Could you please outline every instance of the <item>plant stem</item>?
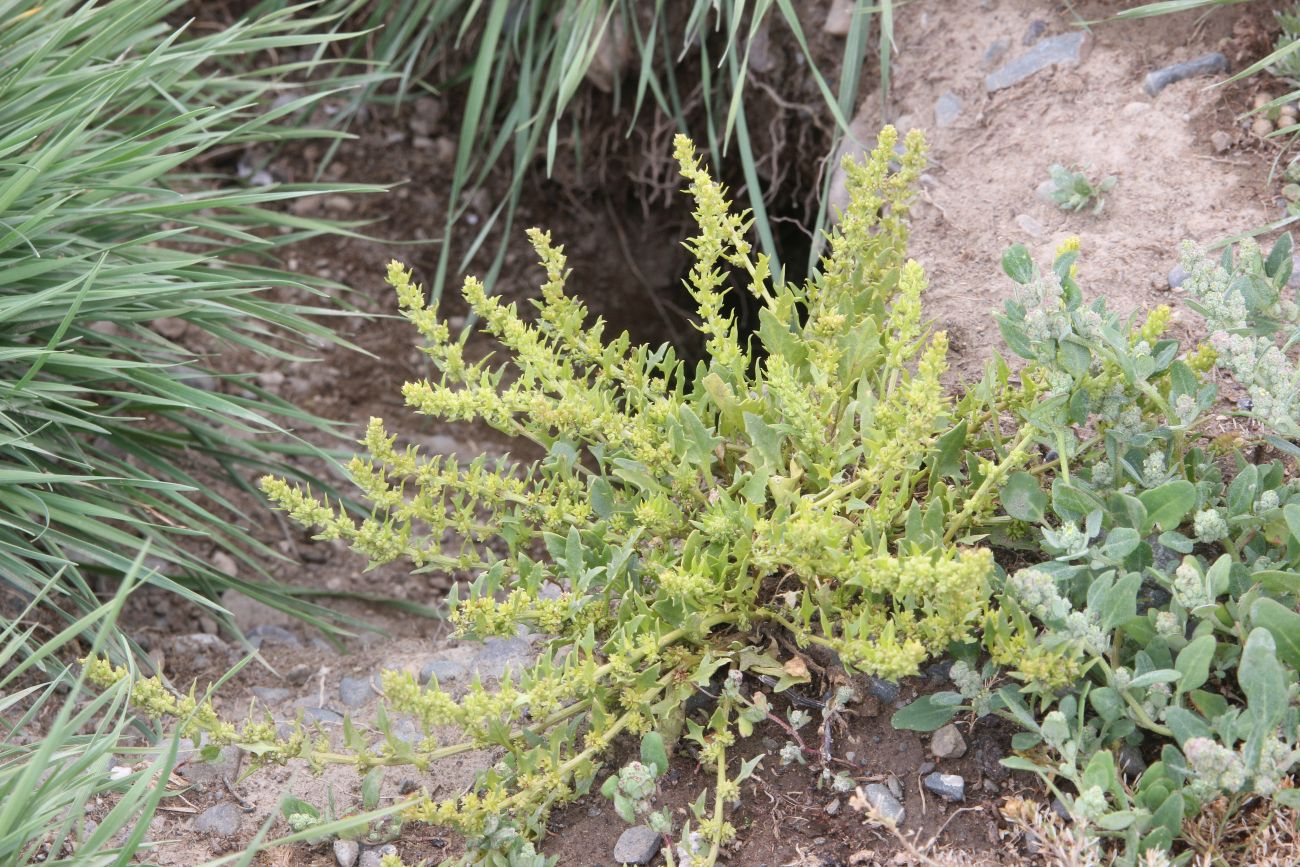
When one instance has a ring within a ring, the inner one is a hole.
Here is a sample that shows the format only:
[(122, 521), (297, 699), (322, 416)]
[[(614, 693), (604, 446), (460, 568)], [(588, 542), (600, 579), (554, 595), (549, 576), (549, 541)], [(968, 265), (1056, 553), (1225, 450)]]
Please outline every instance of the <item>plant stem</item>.
[(967, 500), (962, 509), (951, 521), (943, 538), (945, 544), (951, 543), (956, 534), (968, 524), (987, 497), (993, 487), (1005, 477), (1015, 465), (1019, 464), (1023, 456), (1027, 456), (1027, 450), (1035, 435), (1036, 431), (1031, 427), (1014, 446), (1003, 461), (992, 468), (974, 494)]

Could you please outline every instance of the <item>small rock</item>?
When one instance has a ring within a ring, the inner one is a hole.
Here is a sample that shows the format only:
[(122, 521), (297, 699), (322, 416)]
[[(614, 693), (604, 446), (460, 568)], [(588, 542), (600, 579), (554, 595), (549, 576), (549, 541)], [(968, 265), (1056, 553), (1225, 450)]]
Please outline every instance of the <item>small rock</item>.
[(897, 826), (901, 826), (905, 818), (905, 809), (900, 801), (884, 785), (872, 783), (864, 787), (864, 794), (867, 801), (875, 812), (883, 818), (891, 821)]
[(342, 677), (339, 689), (340, 699), (346, 707), (353, 708), (359, 707), (367, 702), (374, 693), (370, 679), (365, 677)]
[(845, 37), (850, 31), (856, 6), (855, 0), (832, 0), (823, 25), (823, 31), (829, 35)]
[(1171, 84), (1190, 77), (1226, 72), (1228, 68), (1228, 62), (1226, 56), (1219, 52), (1211, 52), (1192, 60), (1172, 65), (1150, 72), (1145, 76), (1143, 86), (1148, 95), (1154, 96)]
[(282, 626), (274, 624), (264, 624), (255, 627), (247, 632), (245, 636), (255, 649), (259, 649), (264, 645), (282, 645), (290, 647), (301, 647), (301, 641), (294, 633)]
[(324, 205), (327, 209), (338, 213), (345, 214), (351, 212), (355, 206), (355, 202), (351, 197), (344, 195), (334, 195), (324, 198)]
[(962, 104), (959, 98), (950, 91), (946, 91), (938, 99), (935, 104), (934, 111), (936, 125), (940, 127), (947, 127), (956, 121), (962, 111)]
[(233, 836), (239, 832), (241, 820), (240, 810), (234, 804), (227, 802), (222, 802), (206, 810), (197, 816), (194, 822), (194, 829), (199, 832), (223, 836)]
[(467, 673), (466, 667), (458, 662), (452, 660), (434, 659), (425, 664), (419, 671), (419, 680), (422, 685), (427, 685), (436, 678), (439, 685), (444, 685), (464, 677)]
[(237, 777), (242, 756), (240, 749), (234, 746), (228, 746), (221, 749), (216, 759), (210, 762), (204, 761), (196, 755), (176, 769), (176, 773), (191, 783), (201, 788), (219, 782), (223, 779), (232, 781)]
[(983, 61), (986, 66), (992, 66), (997, 63), (1010, 47), (1010, 42), (1006, 39), (999, 39), (990, 44), (983, 57)]
[(239, 573), (237, 563), (233, 556), (224, 551), (215, 551), (210, 558), (210, 564), (214, 570), (228, 576), (237, 577)]
[(965, 754), (967, 745), (956, 726), (952, 724), (948, 724), (935, 731), (931, 740), (931, 752), (938, 759), (952, 759), (959, 758)]
[(1146, 113), (1150, 110), (1151, 104), (1147, 102), (1135, 101), (1127, 104), (1122, 108), (1122, 113), (1127, 116), (1135, 116)]
[(841, 810), (841, 801), (838, 799), (834, 799), (824, 807), (824, 812), (829, 816), (836, 816)]
[(885, 704), (891, 704), (899, 699), (900, 689), (899, 684), (871, 676), (867, 680), (867, 692)]
[(315, 668), (306, 664), (299, 664), (290, 668), (285, 674), (285, 678), (291, 685), (300, 686), (308, 681), (316, 672)]
[(1042, 236), (1045, 232), (1045, 228), (1040, 221), (1027, 214), (1020, 214), (1015, 217), (1015, 223), (1022, 231), (1031, 236), (1037, 238)]
[(1035, 19), (1030, 22), (1021, 41), (1022, 46), (1031, 46), (1041, 38), (1048, 28), (1048, 23), (1040, 19)]
[(359, 863), (358, 867), (380, 867), (382, 859), (385, 855), (397, 855), (397, 851), (396, 846), (390, 843), (377, 847), (368, 847), (360, 853)]
[(359, 854), (359, 846), (357, 842), (350, 840), (340, 840), (334, 840), (333, 846), (333, 850), (336, 862), (339, 867), (352, 867), (356, 864)]
[(886, 786), (894, 797), (901, 800), (902, 796), (903, 796), (901, 784), (896, 776), (890, 775), (886, 780), (885, 784)]
[(445, 112), (445, 107), (441, 101), (432, 97), (426, 96), (415, 100), (411, 117), (408, 121), (408, 125), (412, 133), (419, 136), (430, 136), (438, 126)]
[(986, 90), (991, 93), (1013, 86), (1037, 73), (1054, 66), (1063, 65), (1076, 65), (1080, 62), (1087, 35), (1085, 31), (1078, 30), (1040, 40), (1029, 51), (1001, 67), (986, 78)]
[(1222, 130), (1218, 130), (1210, 135), (1211, 145), (1216, 153), (1223, 153), (1227, 151), (1231, 148), (1233, 141), (1231, 134)]
[(926, 776), (923, 780), (923, 786), (929, 791), (950, 802), (959, 802), (964, 800), (965, 792), (965, 781), (962, 776), (935, 772)]
[(937, 766), (935, 762), (929, 761), (924, 761), (918, 766), (917, 773), (921, 775), (924, 775), (934, 771)]
[(1137, 780), (1148, 767), (1137, 747), (1127, 743), (1119, 752), (1117, 759), (1118, 768), (1129, 780)]
[(1168, 272), (1168, 284), (1170, 289), (1180, 288), (1188, 277), (1186, 270), (1181, 265), (1177, 265)]
[(659, 853), (663, 841), (658, 833), (646, 826), (634, 826), (624, 831), (617, 840), (613, 853), (613, 860), (619, 864), (643, 865), (650, 864)]
[(518, 671), (526, 666), (531, 656), (530, 647), (527, 641), (519, 638), (489, 638), (484, 643), (484, 647), (473, 660), (472, 665), (481, 677), (494, 677), (499, 679), (505, 676), (508, 671)]
[(331, 724), (343, 724), (343, 719), (342, 715), (335, 711), (325, 708), (317, 706), (309, 706), (302, 708), (304, 724), (316, 723)]
[(232, 647), (215, 635), (204, 633), (194, 633), (174, 637), (165, 651), (172, 659), (185, 659), (187, 664), (195, 668), (205, 668), (212, 664), (225, 665), (233, 652)]
[(152, 320), (151, 325), (157, 333), (170, 340), (180, 339), (189, 329), (189, 323), (184, 319), (176, 317), (166, 317)]
[(254, 173), (248, 181), (250, 186), (257, 187), (264, 187), (272, 185), (275, 181), (273, 176), (269, 171), (261, 170)]
[(290, 698), (292, 693), (289, 689), (280, 687), (259, 687), (251, 687), (251, 692), (257, 699), (266, 704), (276, 704), (284, 701)]
[(1053, 197), (1057, 189), (1056, 183), (1053, 180), (1049, 179), (1043, 181), (1036, 187), (1035, 192), (1036, 197), (1046, 203), (1056, 205)]

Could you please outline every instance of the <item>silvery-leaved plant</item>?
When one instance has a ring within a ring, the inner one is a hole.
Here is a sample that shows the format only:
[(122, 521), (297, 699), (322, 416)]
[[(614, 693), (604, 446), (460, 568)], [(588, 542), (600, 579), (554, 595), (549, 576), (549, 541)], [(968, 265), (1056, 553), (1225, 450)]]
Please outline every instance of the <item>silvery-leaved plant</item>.
[[(988, 614), (982, 645), (996, 671), (953, 666), (956, 689), (931, 696), (898, 712), (895, 722), (913, 728), (938, 727), (960, 712), (996, 713), (1021, 725), (1008, 766), (1038, 772), (1074, 817), (1098, 836), (1112, 838), (1117, 864), (1138, 864), (1147, 852), (1181, 852), (1177, 864), (1216, 842), (1182, 836), (1183, 821), (1219, 798), (1229, 814), (1256, 797), (1294, 808), (1300, 801), (1287, 779), (1300, 765), (1300, 613), (1300, 491), (1281, 460), (1249, 461), (1239, 442), (1212, 430), (1215, 388), (1205, 377), (1244, 334), (1254, 363), (1290, 346), (1265, 340), (1293, 310), (1278, 299), (1290, 265), (1290, 242), (1284, 237), (1266, 260), (1251, 246), (1216, 265), (1188, 260), (1212, 334), (1190, 353), (1163, 335), (1173, 311), (1159, 307), (1140, 323), (1107, 313), (1101, 301), (1086, 305), (1078, 288), (1075, 244), (1063, 245), (1048, 272), (1039, 272), (1021, 247), (1007, 252), (1006, 271), (1021, 288), (1000, 321), (1009, 346), (1028, 361), (1021, 375), (1047, 393), (1022, 415), (1057, 451), (1051, 473), (1013, 473), (1001, 490), (1003, 510), (1023, 524), (1014, 541), (1037, 549), (1040, 560), (998, 576), (998, 606)], [(1258, 418), (1268, 442), (1285, 443), (1297, 420), (1293, 403), (1275, 398)], [(1248, 369), (1243, 358), (1225, 363), (1256, 394), (1278, 396), (1279, 371)], [(988, 699), (988, 682), (1002, 682)]]

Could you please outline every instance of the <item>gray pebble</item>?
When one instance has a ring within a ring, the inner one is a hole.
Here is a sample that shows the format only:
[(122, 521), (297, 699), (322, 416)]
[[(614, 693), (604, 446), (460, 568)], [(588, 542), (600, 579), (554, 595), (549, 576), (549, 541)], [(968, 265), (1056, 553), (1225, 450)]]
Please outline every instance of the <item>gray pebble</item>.
[(885, 784), (892, 795), (896, 798), (900, 799), (903, 797), (901, 784), (895, 776), (891, 775), (886, 780)]
[(301, 642), (295, 634), (282, 626), (274, 624), (261, 624), (247, 631), (245, 636), (249, 642), (255, 649), (259, 649), (265, 644), (273, 644), (291, 647), (301, 647)]
[(1137, 779), (1148, 767), (1138, 748), (1130, 744), (1126, 744), (1118, 753), (1117, 763), (1120, 770), (1128, 779)]
[(358, 867), (379, 867), (382, 859), (384, 855), (397, 855), (396, 847), (391, 843), (376, 847), (368, 847), (361, 851), (359, 861)]
[(339, 867), (352, 867), (356, 864), (359, 854), (359, 846), (357, 842), (350, 840), (341, 840), (334, 840), (333, 849), (335, 859)]
[(923, 775), (934, 771), (937, 766), (935, 762), (929, 761), (924, 761), (918, 766), (917, 773)]
[(444, 685), (453, 681), (464, 677), (467, 673), (466, 667), (458, 662), (452, 660), (434, 659), (425, 664), (419, 672), (419, 680), (421, 684), (428, 685), (435, 677), (440, 685)]
[(986, 90), (991, 93), (1013, 86), (1039, 72), (1058, 65), (1074, 65), (1080, 62), (1087, 34), (1080, 29), (1040, 40), (1026, 53), (997, 69), (986, 78)]
[(841, 810), (841, 801), (838, 799), (834, 799), (824, 807), (824, 812), (829, 816), (836, 816)]
[(1040, 237), (1045, 233), (1045, 228), (1040, 221), (1028, 214), (1020, 214), (1015, 217), (1015, 223), (1021, 230), (1032, 237)]
[(291, 697), (292, 693), (289, 689), (280, 687), (259, 687), (251, 687), (252, 694), (260, 701), (266, 704), (275, 704), (286, 700)]
[(1032, 45), (1040, 39), (1049, 27), (1046, 21), (1039, 19), (1035, 19), (1030, 22), (1021, 41), (1022, 46), (1028, 46)]
[(1149, 73), (1144, 79), (1143, 88), (1150, 96), (1154, 96), (1169, 85), (1190, 77), (1225, 72), (1229, 69), (1227, 58), (1221, 52), (1210, 52), (1192, 60), (1168, 66)]
[(531, 659), (531, 650), (527, 641), (519, 638), (490, 638), (485, 641), (483, 649), (477, 654), (472, 664), (481, 677), (492, 677), (500, 679), (509, 671), (517, 672), (526, 666)]
[(925, 789), (950, 802), (959, 802), (964, 800), (965, 794), (965, 781), (962, 776), (935, 772), (926, 776), (922, 781)]
[(330, 709), (316, 706), (310, 706), (302, 708), (304, 723), (310, 723), (317, 722), (325, 724), (342, 724), (343, 720), (342, 715)]
[(871, 676), (867, 680), (867, 692), (883, 703), (890, 704), (898, 700), (900, 693), (899, 684)]
[(242, 755), (239, 748), (232, 745), (221, 749), (216, 760), (209, 762), (197, 757), (184, 763), (176, 771), (180, 776), (200, 788), (220, 781), (224, 778), (232, 781), (237, 777)]
[(931, 739), (931, 752), (938, 759), (952, 759), (959, 758), (965, 754), (967, 745), (956, 726), (952, 724), (948, 724), (935, 731)]
[(339, 689), (340, 700), (349, 708), (359, 707), (367, 702), (374, 693), (370, 679), (365, 677), (342, 677)]
[(872, 783), (864, 787), (864, 794), (867, 801), (871, 806), (882, 818), (890, 820), (897, 826), (901, 826), (905, 818), (905, 809), (900, 801), (884, 785)]
[(1037, 186), (1035, 191), (1036, 197), (1048, 204), (1056, 204), (1054, 198), (1057, 188), (1056, 183), (1052, 180), (1048, 179), (1043, 181)]
[(647, 826), (635, 826), (625, 830), (620, 836), (614, 847), (613, 860), (620, 864), (643, 865), (650, 864), (658, 854), (663, 841), (660, 835)]
[(1168, 284), (1171, 289), (1180, 288), (1188, 277), (1186, 270), (1181, 265), (1177, 265), (1168, 272)]
[(1006, 39), (997, 39), (988, 48), (983, 57), (983, 61), (986, 66), (991, 66), (998, 62), (1010, 47), (1010, 42)]
[(227, 802), (222, 802), (206, 810), (197, 816), (194, 822), (194, 829), (199, 832), (212, 834), (220, 836), (233, 836), (239, 832), (241, 820), (240, 810), (234, 804)]
[(946, 91), (936, 100), (934, 111), (936, 125), (940, 127), (946, 127), (954, 123), (959, 116), (963, 107), (960, 99), (950, 91)]

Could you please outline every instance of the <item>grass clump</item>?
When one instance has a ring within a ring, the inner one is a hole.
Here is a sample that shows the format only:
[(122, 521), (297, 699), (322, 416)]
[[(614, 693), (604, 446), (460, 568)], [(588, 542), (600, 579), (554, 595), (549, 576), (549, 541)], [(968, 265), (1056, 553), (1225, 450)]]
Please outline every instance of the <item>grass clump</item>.
[[(273, 255), (283, 244), (341, 227), (290, 215), (282, 204), (327, 188), (310, 185), (243, 186), (217, 169), (213, 154), (269, 140), (320, 133), (282, 128), (282, 119), (322, 98), (322, 93), (274, 103), (291, 79), (329, 68), (291, 61), (238, 72), (248, 58), (343, 38), (313, 34), (326, 20), (294, 18), (292, 9), (196, 37), (164, 22), (181, 4), (175, 0), (114, 0), (96, 5), (61, 0), (37, 6), (5, 0), (0, 10), (0, 160), (7, 164), (0, 190), (0, 391), (0, 577), (21, 605), (59, 575), (45, 606), (67, 622), (98, 606), (97, 594), (111, 589), (146, 540), (158, 567), (149, 580), (201, 605), (229, 586), (324, 625), (332, 615), (267, 583), (235, 579), (212, 568), (202, 552), (183, 543), (201, 538), (255, 569), (270, 552), (241, 528), (251, 522), (210, 483), (215, 477), (247, 490), (249, 474), (288, 472), (288, 457), (315, 451), (285, 435), (291, 426), (320, 426), (322, 422), (262, 389), (247, 375), (217, 373), (199, 346), (232, 347), (288, 362), (310, 340), (331, 341), (331, 331), (316, 318), (330, 307), (270, 300), (267, 289), (284, 286), (323, 301), (336, 287), (277, 269)], [(336, 184), (332, 192), (368, 189)]]

